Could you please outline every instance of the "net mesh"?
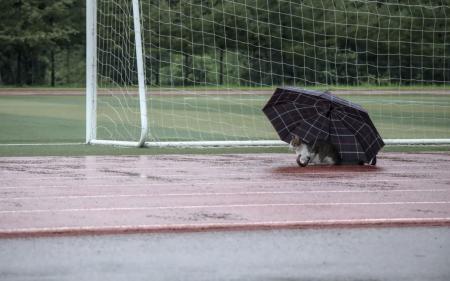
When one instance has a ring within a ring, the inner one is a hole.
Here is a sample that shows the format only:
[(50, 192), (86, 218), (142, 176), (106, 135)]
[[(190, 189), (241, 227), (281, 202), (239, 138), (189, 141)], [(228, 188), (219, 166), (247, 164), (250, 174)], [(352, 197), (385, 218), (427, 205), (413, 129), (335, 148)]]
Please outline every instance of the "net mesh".
[[(448, 1), (412, 0), (309, 0), (299, 1), (277, 0), (141, 0), (140, 4), (145, 74), (148, 103), (149, 141), (246, 140), (277, 139), (277, 135), (260, 110), (278, 85), (329, 90), (366, 108), (383, 138), (450, 138), (450, 97), (449, 92), (450, 68), (450, 5)], [(139, 112), (132, 4), (130, 0), (98, 0), (98, 84), (100, 89), (98, 99), (98, 138), (121, 140), (135, 140), (139, 138)]]

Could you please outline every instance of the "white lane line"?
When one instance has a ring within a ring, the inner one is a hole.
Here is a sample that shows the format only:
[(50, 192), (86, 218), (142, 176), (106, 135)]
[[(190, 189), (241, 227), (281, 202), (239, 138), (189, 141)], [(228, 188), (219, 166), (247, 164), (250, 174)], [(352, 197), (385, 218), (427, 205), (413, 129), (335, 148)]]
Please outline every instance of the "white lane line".
[(420, 193), (424, 192), (428, 193), (439, 192), (450, 192), (450, 189), (401, 189), (397, 190), (316, 190), (294, 191), (269, 191), (247, 192), (205, 192), (183, 193), (162, 193), (160, 194), (156, 193), (118, 194), (83, 195), (53, 196), (18, 197), (0, 198), (0, 201), (23, 200), (61, 199), (80, 199), (113, 198), (131, 198), (136, 197), (140, 198), (157, 197), (184, 197), (217, 196), (255, 195), (282, 195), (315, 194), (327, 194), (340, 193), (351, 194), (394, 193)]
[(20, 210), (0, 211), (0, 214), (11, 214), (34, 213), (43, 213), (82, 212), (127, 211), (161, 210), (195, 209), (236, 208), (246, 208), (269, 207), (296, 207), (303, 206), (307, 207), (322, 206), (375, 206), (380, 205), (384, 206), (389, 205), (422, 205), (426, 204), (431, 205), (439, 205), (450, 204), (450, 201), (427, 201), (423, 202), (417, 201), (410, 202), (406, 201), (407, 202), (372, 202), (326, 203), (284, 203), (262, 204), (240, 204), (206, 205), (173, 206), (164, 206), (142, 207), (105, 208), (83, 208), (55, 209)]
[[(127, 158), (101, 162), (100, 163), (95, 160), (88, 160), (77, 158), (70, 158), (60, 162), (56, 162), (57, 159), (50, 158), (45, 160), (33, 160), (36, 162), (31, 162), (24, 160), (17, 162), (11, 162), (0, 159), (0, 169), (12, 172), (8, 167), (30, 168), (54, 167), (56, 166), (64, 168), (65, 167), (73, 169), (73, 166), (80, 166), (75, 169), (86, 171), (97, 171), (100, 169), (117, 169), (146, 170), (178, 170), (181, 168), (172, 166), (171, 163), (176, 162), (181, 163), (183, 167), (193, 164), (197, 165), (188, 169), (190, 170), (204, 170), (205, 168), (212, 169), (234, 168), (238, 169), (242, 167), (249, 169), (272, 168), (296, 168), (301, 169), (322, 168), (322, 165), (311, 165), (306, 168), (301, 168), (297, 166), (293, 160), (296, 154), (287, 154), (283, 160), (264, 157), (260, 160), (248, 159), (231, 160), (226, 158), (215, 159), (193, 158), (188, 161), (184, 159), (159, 159), (157, 158), (146, 161), (138, 158), (132, 161), (125, 161)], [(389, 163), (388, 167), (405, 167), (401, 162), (406, 160), (408, 166), (424, 166), (423, 158), (413, 162), (406, 158), (397, 160), (385, 159), (378, 159), (378, 161), (385, 162), (395, 162)], [(336, 169), (355, 167), (357, 169), (362, 169), (366, 168), (370, 169), (383, 168), (384, 165), (378, 165), (374, 167), (371, 166), (347, 165), (340, 166), (330, 166)], [(435, 156), (444, 156), (446, 159), (437, 159), (444, 162), (449, 158), (444, 154)], [(274, 163), (260, 163), (261, 160), (269, 160)], [(155, 163), (168, 165), (166, 166), (150, 166)], [(441, 163), (434, 162), (430, 164), (438, 167)], [(135, 166), (123, 165), (124, 163), (135, 164)], [(199, 162), (199, 160), (210, 160), (210, 162)], [(116, 164), (115, 168), (110, 167), (112, 163)], [(216, 165), (211, 167), (210, 163)], [(244, 164), (254, 164), (249, 166)]]
[(166, 180), (169, 182), (162, 182), (155, 183), (150, 181), (139, 184), (130, 184), (124, 183), (123, 185), (109, 184), (91, 184), (85, 181), (70, 181), (71, 184), (75, 183), (78, 185), (39, 185), (11, 186), (6, 186), (0, 187), (0, 190), (28, 189), (49, 188), (59, 188), (86, 189), (98, 187), (119, 188), (148, 188), (160, 186), (169, 186), (173, 187), (180, 186), (184, 186), (198, 188), (205, 185), (215, 185), (219, 186), (236, 185), (246, 186), (245, 187), (257, 185), (273, 186), (275, 183), (278, 187), (284, 184), (296, 184), (309, 183), (322, 184), (326, 182), (330, 184), (336, 183), (343, 184), (359, 183), (362, 182), (368, 185), (371, 183), (386, 183), (411, 182), (412, 179), (415, 182), (424, 182), (431, 181), (439, 183), (445, 183), (450, 179), (442, 178), (426, 178), (422, 177), (416, 178), (400, 178), (380, 179), (374, 178), (354, 179), (347, 177), (332, 178), (310, 179), (299, 178), (294, 180), (286, 180), (278, 178), (264, 181), (254, 181), (248, 178), (248, 181), (240, 180), (228, 181), (224, 180), (220, 181), (204, 181), (200, 178), (195, 182), (188, 182), (184, 183), (180, 182), (171, 182), (169, 180), (162, 178), (162, 181)]
[[(267, 170), (259, 170), (255, 171), (241, 167), (234, 169), (241, 172), (231, 171), (227, 171), (222, 168), (218, 176), (223, 177), (254, 177), (259, 176), (274, 177), (292, 177), (301, 178), (309, 176), (330, 176), (322, 178), (327, 180), (341, 178), (345, 178), (359, 176), (384, 176), (405, 177), (410, 176), (415, 178), (420, 178), (424, 175), (439, 176), (447, 176), (450, 180), (450, 174), (446, 173), (445, 167), (439, 166), (439, 170), (434, 169), (426, 170), (421, 169), (419, 173), (415, 170), (411, 171), (405, 171), (405, 170), (381, 172), (382, 171), (360, 170), (351, 171), (341, 170), (326, 170), (322, 172), (298, 172), (293, 171), (279, 172), (273, 169)], [(185, 170), (179, 169), (178, 173), (164, 174), (154, 173), (150, 174), (117, 170), (100, 170), (96, 173), (104, 175), (91, 175), (72, 170), (68, 171), (61, 171), (61, 173), (52, 173), (46, 172), (41, 176), (25, 176), (21, 173), (17, 174), (3, 173), (7, 175), (2, 176), (2, 181), (39, 181), (60, 179), (65, 180), (79, 179), (86, 180), (124, 178), (159, 179), (170, 179), (174, 178), (191, 179), (202, 178), (212, 172), (208, 169), (199, 169), (200, 173), (190, 173), (190, 170)], [(72, 173), (72, 175), (65, 175), (68, 173)]]

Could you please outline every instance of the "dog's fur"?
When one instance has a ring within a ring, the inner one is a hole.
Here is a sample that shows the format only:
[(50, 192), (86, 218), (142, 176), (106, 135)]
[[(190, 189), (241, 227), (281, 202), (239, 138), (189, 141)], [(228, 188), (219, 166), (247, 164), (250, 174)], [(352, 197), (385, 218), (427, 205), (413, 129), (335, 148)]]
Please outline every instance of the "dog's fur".
[(298, 165), (304, 167), (310, 164), (317, 164), (334, 165), (340, 163), (340, 159), (338, 154), (336, 150), (332, 144), (328, 142), (324, 141), (318, 141), (312, 146), (307, 144), (303, 142), (295, 135), (290, 142), (290, 146), (291, 150), (295, 151), (297, 157), (297, 161)]

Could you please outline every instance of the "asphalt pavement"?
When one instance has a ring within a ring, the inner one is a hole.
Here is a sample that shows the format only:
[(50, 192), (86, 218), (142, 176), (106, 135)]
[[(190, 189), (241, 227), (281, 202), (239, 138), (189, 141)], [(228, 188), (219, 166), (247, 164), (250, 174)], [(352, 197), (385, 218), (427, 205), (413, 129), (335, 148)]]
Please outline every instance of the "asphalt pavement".
[(450, 281), (450, 227), (409, 227), (407, 228), (367, 228), (286, 230), (205, 232), (183, 233), (165, 233), (33, 238), (0, 239), (0, 281), (31, 280), (64, 280), (91, 281), (100, 280), (117, 281), (122, 280), (175, 281), (180, 280), (211, 281), (216, 280), (269, 281), (328, 281), (355, 280), (376, 281), (380, 280), (411, 281)]

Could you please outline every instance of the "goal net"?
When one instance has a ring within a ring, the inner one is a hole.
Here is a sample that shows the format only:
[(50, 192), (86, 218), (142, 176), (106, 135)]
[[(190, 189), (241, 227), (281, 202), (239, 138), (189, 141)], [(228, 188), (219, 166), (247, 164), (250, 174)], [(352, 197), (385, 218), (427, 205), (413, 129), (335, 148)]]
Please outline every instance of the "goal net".
[(383, 138), (392, 143), (412, 142), (423, 143), (450, 142), (450, 5), (448, 1), (410, 0), (199, 0), (89, 0), (87, 6), (87, 142), (136, 145), (209, 145), (268, 145), (279, 144), (278, 137), (261, 110), (277, 86), (288, 86), (325, 90), (357, 103), (366, 108)]

